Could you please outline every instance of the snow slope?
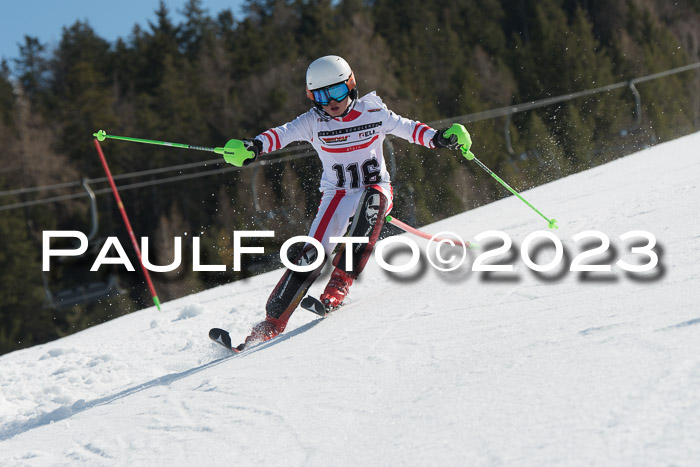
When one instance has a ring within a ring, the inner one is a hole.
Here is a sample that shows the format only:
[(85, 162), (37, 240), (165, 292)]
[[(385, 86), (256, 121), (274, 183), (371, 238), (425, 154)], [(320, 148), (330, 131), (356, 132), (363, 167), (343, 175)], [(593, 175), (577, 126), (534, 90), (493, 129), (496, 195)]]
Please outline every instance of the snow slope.
[[(0, 465), (166, 465), (504, 465), (698, 465), (700, 454), (700, 214), (700, 134), (694, 134), (523, 193), (542, 212), (558, 219), (566, 266), (592, 240), (573, 242), (572, 235), (594, 229), (611, 237), (612, 249), (590, 261), (611, 264), (621, 258), (631, 263), (647, 262), (618, 237), (627, 231), (647, 230), (656, 236), (659, 265), (647, 274), (627, 274), (615, 265), (610, 273), (572, 273), (562, 267), (537, 276), (518, 258), (522, 241), (529, 234), (547, 225), (514, 196), (424, 228), (428, 232), (451, 231), (469, 239), (486, 230), (504, 230), (514, 241), (513, 251), (499, 258), (515, 265), (515, 273), (470, 272), (475, 253), (456, 271), (439, 273), (429, 266), (393, 276), (371, 261), (346, 307), (323, 321), (299, 309), (282, 337), (235, 358), (206, 339), (210, 326), (225, 327), (238, 342), (263, 315), (264, 304), (280, 273), (274, 272), (167, 303), (161, 313), (149, 308), (51, 343), (0, 356)], [(532, 255), (542, 265), (554, 255), (551, 247)], [(406, 261), (406, 253), (395, 253), (394, 263)], [(425, 250), (426, 241), (415, 239)]]

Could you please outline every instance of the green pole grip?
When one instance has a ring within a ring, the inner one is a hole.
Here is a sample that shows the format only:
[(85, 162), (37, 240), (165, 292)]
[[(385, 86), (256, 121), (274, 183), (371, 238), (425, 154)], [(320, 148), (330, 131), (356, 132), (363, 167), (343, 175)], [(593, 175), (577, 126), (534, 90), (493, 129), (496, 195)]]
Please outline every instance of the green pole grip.
[(242, 140), (232, 139), (227, 142), (224, 148), (215, 148), (215, 152), (222, 155), (226, 162), (240, 168), (247, 163), (251, 162), (257, 157), (253, 151), (247, 149)]
[(458, 143), (461, 145), (460, 149), (464, 157), (469, 161), (473, 160), (475, 156), (470, 150), (472, 143), (471, 137), (469, 133), (465, 127), (461, 124), (454, 123), (444, 134), (445, 137), (448, 137), (452, 135), (456, 135)]

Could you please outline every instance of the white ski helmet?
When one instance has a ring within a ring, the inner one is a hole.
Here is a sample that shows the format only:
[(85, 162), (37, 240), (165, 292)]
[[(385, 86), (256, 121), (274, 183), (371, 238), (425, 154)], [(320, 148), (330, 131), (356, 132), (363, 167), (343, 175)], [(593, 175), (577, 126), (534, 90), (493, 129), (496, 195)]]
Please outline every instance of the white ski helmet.
[(310, 64), (306, 73), (306, 89), (307, 97), (316, 103), (312, 91), (324, 88), (339, 83), (346, 83), (349, 91), (352, 91), (356, 85), (354, 74), (348, 63), (341, 57), (334, 55), (329, 55), (317, 59)]

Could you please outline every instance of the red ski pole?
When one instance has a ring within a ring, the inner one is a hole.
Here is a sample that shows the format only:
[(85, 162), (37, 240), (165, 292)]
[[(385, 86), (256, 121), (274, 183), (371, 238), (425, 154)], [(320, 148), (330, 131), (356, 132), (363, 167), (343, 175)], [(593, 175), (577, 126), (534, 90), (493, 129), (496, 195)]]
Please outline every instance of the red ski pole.
[(472, 248), (471, 242), (462, 242), (458, 240), (454, 239), (447, 238), (434, 236), (413, 227), (390, 215), (386, 217), (386, 221), (405, 231), (406, 232), (428, 240), (432, 240), (436, 242), (451, 241), (457, 246), (463, 246), (467, 248)]
[(141, 252), (131, 225), (110, 170), (100, 145), (97, 139), (93, 139), (102, 164), (108, 179), (120, 212), (140, 264), (155, 305), (160, 312), (160, 302), (151, 279), (148, 271), (143, 264)]

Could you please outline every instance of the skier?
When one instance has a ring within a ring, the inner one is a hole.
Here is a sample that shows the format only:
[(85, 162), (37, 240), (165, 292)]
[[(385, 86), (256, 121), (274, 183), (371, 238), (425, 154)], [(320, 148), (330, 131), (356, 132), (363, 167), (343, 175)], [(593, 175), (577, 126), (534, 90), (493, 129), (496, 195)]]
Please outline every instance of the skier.
[[(387, 216), (392, 208), (392, 189), (382, 150), (383, 142), (388, 133), (425, 147), (459, 149), (456, 134), (445, 137), (445, 130), (437, 131), (426, 124), (404, 118), (391, 111), (374, 91), (359, 98), (354, 74), (347, 62), (339, 56), (329, 55), (313, 61), (306, 72), (306, 95), (313, 103), (313, 107), (292, 121), (278, 127), (269, 129), (251, 140), (242, 140), (247, 153), (240, 165), (251, 162), (260, 155), (280, 149), (295, 141), (307, 141), (314, 147), (323, 165), (320, 189), (322, 196), (319, 209), (308, 235), (321, 243), (326, 253), (325, 258), (329, 258), (335, 245), (330, 243), (329, 237), (367, 237), (369, 243), (351, 243), (351, 267), (346, 267), (346, 246), (342, 244), (333, 261), (334, 268), (329, 281), (320, 297), (327, 310), (332, 311), (342, 305), (353, 282), (362, 271), (367, 262)], [(287, 269), (268, 299), (265, 320), (255, 326), (239, 350), (250, 344), (271, 339), (284, 331), (290, 317), (323, 268), (325, 262), (311, 272), (297, 272)], [(316, 248), (307, 244), (292, 263), (301, 266), (311, 264), (317, 259)]]

